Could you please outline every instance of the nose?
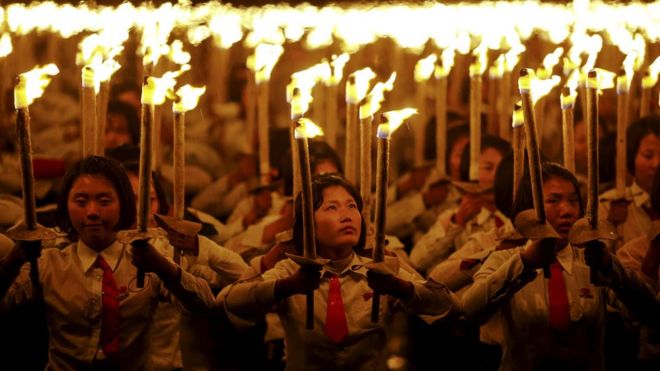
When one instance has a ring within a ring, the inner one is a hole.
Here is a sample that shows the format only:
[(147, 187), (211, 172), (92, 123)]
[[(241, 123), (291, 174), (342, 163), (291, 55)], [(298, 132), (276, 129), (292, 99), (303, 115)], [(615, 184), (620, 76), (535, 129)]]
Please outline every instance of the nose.
[(98, 219), (99, 217), (99, 206), (97, 202), (89, 202), (86, 209), (86, 217), (89, 219)]
[(571, 219), (577, 216), (577, 206), (572, 205), (570, 202), (564, 201), (566, 202), (561, 202), (559, 206), (559, 217), (562, 219)]

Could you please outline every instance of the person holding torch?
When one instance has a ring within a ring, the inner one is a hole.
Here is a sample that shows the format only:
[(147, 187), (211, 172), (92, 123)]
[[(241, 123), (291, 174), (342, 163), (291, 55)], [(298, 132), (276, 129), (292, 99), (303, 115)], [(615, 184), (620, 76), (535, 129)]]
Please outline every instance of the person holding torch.
[[(257, 278), (225, 288), (216, 299), (234, 324), (250, 324), (274, 304), (284, 327), (288, 370), (322, 369), (377, 369), (384, 366), (379, 364), (386, 343), (385, 321), (395, 303), (402, 304), (411, 311), (432, 320), (445, 316), (460, 306), (453, 294), (443, 286), (425, 281), (418, 275), (399, 268), (395, 258), (385, 260), (397, 274), (386, 275), (368, 271), (366, 265), (372, 260), (355, 254), (365, 244), (366, 234), (361, 213), (362, 203), (359, 191), (338, 174), (322, 174), (313, 177), (312, 192), (317, 255), (329, 261), (318, 269), (303, 269), (291, 259), (283, 260)], [(302, 254), (303, 224), (302, 200), (299, 196), (296, 205), (293, 239), (295, 248)], [(314, 291), (313, 330), (305, 330), (305, 294)], [(371, 322), (372, 299), (375, 293), (381, 294), (386, 305), (381, 305), (379, 321)]]

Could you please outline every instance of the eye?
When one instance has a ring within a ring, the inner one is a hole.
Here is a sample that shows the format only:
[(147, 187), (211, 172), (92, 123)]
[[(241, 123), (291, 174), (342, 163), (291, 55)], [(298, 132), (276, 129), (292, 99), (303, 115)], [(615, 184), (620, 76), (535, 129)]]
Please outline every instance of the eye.
[(347, 206), (352, 209), (357, 209), (357, 204), (353, 203), (351, 203)]
[(332, 204), (328, 206), (327, 205), (326, 210), (330, 210), (332, 211), (337, 210), (337, 207), (334, 205)]
[(103, 206), (108, 206), (113, 203), (113, 200), (109, 198), (103, 198), (99, 200), (99, 204)]

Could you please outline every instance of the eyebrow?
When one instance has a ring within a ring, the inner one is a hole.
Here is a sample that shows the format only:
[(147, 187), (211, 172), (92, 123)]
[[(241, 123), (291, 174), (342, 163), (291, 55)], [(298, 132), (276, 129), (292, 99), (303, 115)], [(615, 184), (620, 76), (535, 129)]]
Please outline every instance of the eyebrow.
[(78, 192), (72, 194), (72, 197), (79, 197), (84, 196), (88, 197), (92, 196), (97, 197), (111, 197), (113, 196), (112, 192), (92, 193)]
[(549, 193), (548, 197), (555, 197), (572, 196), (577, 196), (577, 192), (573, 191), (574, 192), (562, 193)]

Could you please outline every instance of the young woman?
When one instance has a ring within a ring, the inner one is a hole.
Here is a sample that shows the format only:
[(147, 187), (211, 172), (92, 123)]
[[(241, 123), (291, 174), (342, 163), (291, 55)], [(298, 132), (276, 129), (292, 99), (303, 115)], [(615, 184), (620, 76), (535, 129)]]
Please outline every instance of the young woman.
[[(153, 321), (154, 310), (158, 301), (171, 299), (173, 293), (187, 309), (200, 311), (210, 307), (213, 301), (211, 292), (206, 282), (189, 274), (164, 257), (151, 244), (144, 248), (132, 248), (119, 242), (116, 235), (119, 230), (128, 229), (134, 224), (136, 212), (135, 199), (125, 172), (117, 161), (93, 156), (82, 160), (73, 166), (65, 176), (57, 210), (59, 227), (75, 242), (63, 249), (44, 249), (39, 259), (41, 298), (36, 297), (30, 278), (23, 247), (20, 242), (0, 264), (0, 294), (2, 308), (10, 308), (28, 301), (43, 300), (47, 314), (50, 339), (47, 369), (64, 369), (71, 370), (104, 369), (139, 370), (150, 369), (149, 351), (149, 331)], [(144, 289), (137, 288), (135, 281), (138, 266), (146, 272)]]
[(615, 247), (616, 248), (646, 233), (651, 226), (652, 212), (649, 195), (652, 191), (653, 177), (660, 162), (660, 115), (653, 115), (641, 119), (631, 124), (627, 131), (627, 167), (628, 173), (634, 176), (633, 184), (626, 191), (626, 196), (633, 200), (615, 200), (615, 190), (606, 191), (600, 198), (600, 214), (602, 218), (606, 218), (617, 227), (619, 238)]
[[(319, 269), (302, 268), (289, 259), (281, 261), (256, 279), (240, 283), (223, 290), (217, 300), (235, 324), (253, 320), (275, 305), (285, 332), (287, 366), (288, 370), (339, 369), (372, 369), (384, 367), (382, 356), (386, 339), (384, 319), (390, 315), (394, 304), (402, 305), (413, 313), (429, 315), (436, 319), (459, 307), (453, 294), (442, 286), (425, 282), (417, 275), (395, 268), (396, 275), (377, 274), (366, 267), (370, 259), (358, 256), (353, 250), (361, 247), (365, 240), (364, 224), (361, 217), (362, 202), (358, 191), (340, 176), (327, 174), (313, 177), (313, 201), (317, 252), (319, 257), (331, 260)], [(300, 254), (302, 249), (302, 202), (298, 197), (294, 230), (294, 243)], [(305, 293), (314, 292), (314, 330), (305, 330)], [(373, 293), (382, 294), (381, 311), (378, 324), (370, 321)]]
[[(646, 282), (655, 290), (656, 294), (660, 294), (660, 170), (656, 170), (655, 176), (650, 196), (653, 214), (652, 225), (648, 232), (622, 246), (616, 253), (622, 264), (636, 273), (642, 280)], [(640, 330), (640, 350), (639, 354), (640, 370), (651, 370), (660, 368), (660, 328), (646, 327)]]
[[(604, 370), (603, 351), (603, 337), (607, 305), (611, 304), (631, 313), (641, 320), (655, 316), (655, 297), (649, 288), (623, 267), (615, 257), (608, 254), (603, 243), (596, 241), (580, 248), (570, 245), (567, 240), (571, 226), (584, 214), (575, 176), (559, 165), (548, 163), (543, 165), (543, 199), (547, 222), (561, 237), (528, 242), (525, 246), (493, 252), (474, 277), (474, 284), (462, 295), (466, 316), (478, 324), (483, 324), (496, 313), (500, 320), (503, 352), (500, 370)], [(529, 176), (522, 180), (513, 208), (513, 218), (519, 212), (533, 207)]]
[[(410, 254), (410, 260), (414, 268), (427, 273), (438, 264), (446, 259), (451, 253), (465, 244), (470, 236), (477, 232), (490, 230), (508, 223), (508, 219), (496, 209), (492, 190), (480, 193), (471, 193), (463, 192), (457, 206), (452, 207), (440, 214), (432, 227), (415, 244)], [(484, 190), (493, 187), (495, 172), (502, 158), (512, 151), (508, 142), (496, 137), (486, 136), (482, 142), (481, 154), (479, 160), (479, 184)], [(467, 176), (469, 165), (469, 148), (465, 147), (463, 154), (461, 164), (463, 180), (467, 180)]]

